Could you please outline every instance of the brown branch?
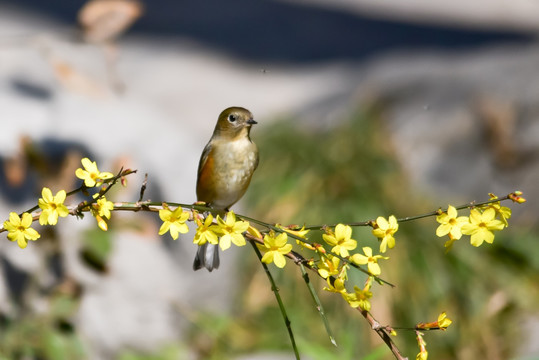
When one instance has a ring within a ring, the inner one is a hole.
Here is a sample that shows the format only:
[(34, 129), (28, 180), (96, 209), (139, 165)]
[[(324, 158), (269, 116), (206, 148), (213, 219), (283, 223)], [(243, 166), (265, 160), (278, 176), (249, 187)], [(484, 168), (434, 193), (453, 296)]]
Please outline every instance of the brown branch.
[(397, 360), (408, 360), (408, 358), (402, 355), (399, 349), (394, 342), (391, 337), (386, 326), (381, 326), (378, 321), (374, 318), (370, 312), (357, 308), (357, 309), (370, 325), (371, 327), (380, 337), (389, 348)]
[(141, 186), (139, 198), (137, 202), (137, 203), (141, 203), (143, 199), (145, 190), (146, 190), (148, 178), (148, 173), (146, 173), (144, 179), (144, 180)]

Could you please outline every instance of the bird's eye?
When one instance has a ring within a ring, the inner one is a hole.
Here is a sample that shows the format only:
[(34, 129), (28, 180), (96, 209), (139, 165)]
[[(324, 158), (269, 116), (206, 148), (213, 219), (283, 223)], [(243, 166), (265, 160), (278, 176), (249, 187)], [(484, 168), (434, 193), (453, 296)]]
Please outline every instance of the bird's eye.
[(232, 123), (236, 121), (237, 120), (237, 116), (233, 114), (230, 114), (228, 117), (228, 121)]

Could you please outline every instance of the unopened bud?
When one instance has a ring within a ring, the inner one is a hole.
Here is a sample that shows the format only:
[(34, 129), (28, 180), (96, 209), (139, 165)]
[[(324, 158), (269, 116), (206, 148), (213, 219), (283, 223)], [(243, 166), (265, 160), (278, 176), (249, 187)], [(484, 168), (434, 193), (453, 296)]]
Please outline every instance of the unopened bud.
[(526, 200), (526, 199), (521, 196), (522, 194), (522, 192), (520, 191), (516, 191), (508, 195), (508, 198), (512, 200), (514, 202), (521, 204), (527, 201)]

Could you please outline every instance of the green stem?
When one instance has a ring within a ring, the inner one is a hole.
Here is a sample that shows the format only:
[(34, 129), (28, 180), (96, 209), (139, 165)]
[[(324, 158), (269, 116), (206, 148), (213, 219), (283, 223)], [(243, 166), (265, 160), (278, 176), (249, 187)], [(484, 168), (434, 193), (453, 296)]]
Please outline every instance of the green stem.
[(330, 339), (331, 343), (335, 346), (337, 346), (337, 344), (330, 327), (329, 322), (326, 316), (321, 302), (312, 284), (303, 264), (299, 263), (303, 278), (316, 305), (316, 307), (322, 319), (327, 333)]
[(285, 322), (292, 345), (296, 359), (300, 359), (299, 353), (291, 326), (291, 323), (286, 312), (286, 310), (279, 293), (279, 291), (273, 278), (266, 264), (262, 262), (262, 256), (259, 249), (254, 242), (250, 241), (251, 244), (255, 252), (258, 257), (260, 262), (263, 267), (266, 274), (271, 284), (271, 288), (274, 293), (280, 309), (282, 315)]
[[(475, 207), (506, 200), (510, 200), (509, 195), (499, 198), (490, 200), (479, 203), (473, 202), (455, 207), (458, 210)], [(443, 210), (441, 209), (427, 213), (414, 216), (410, 216), (402, 218), (397, 219), (397, 222), (405, 222), (424, 218), (438, 215), (442, 212), (447, 212), (447, 209)], [(322, 230), (327, 227), (335, 227), (339, 224), (325, 224), (321, 225), (311, 225), (305, 226), (305, 230)], [(375, 220), (369, 220), (367, 221), (344, 223), (346, 225), (354, 227), (359, 226), (372, 226)]]

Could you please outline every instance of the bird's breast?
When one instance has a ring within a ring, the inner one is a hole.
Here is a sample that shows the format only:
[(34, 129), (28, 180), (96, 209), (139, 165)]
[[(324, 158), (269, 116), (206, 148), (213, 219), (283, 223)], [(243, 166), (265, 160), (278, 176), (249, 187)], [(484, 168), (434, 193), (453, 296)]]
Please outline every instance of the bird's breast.
[(211, 155), (213, 158), (212, 165), (213, 193), (214, 195), (210, 202), (216, 207), (228, 208), (240, 199), (246, 191), (258, 162), (258, 151), (256, 145), (247, 138), (224, 142), (217, 142), (212, 145)]

